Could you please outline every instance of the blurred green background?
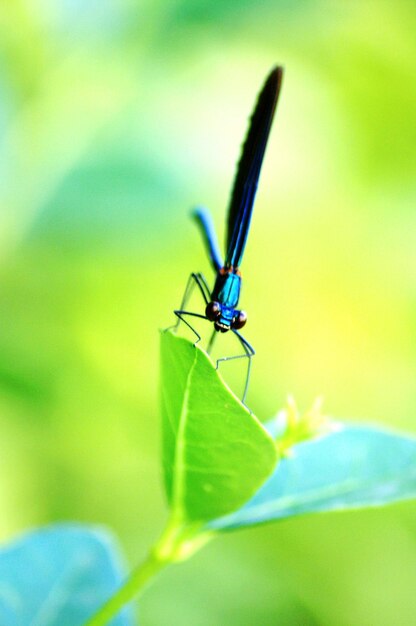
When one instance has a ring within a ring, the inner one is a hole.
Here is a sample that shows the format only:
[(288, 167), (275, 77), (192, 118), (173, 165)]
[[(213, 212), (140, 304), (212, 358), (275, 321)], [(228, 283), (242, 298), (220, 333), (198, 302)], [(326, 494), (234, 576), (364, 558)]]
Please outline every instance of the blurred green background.
[[(166, 515), (159, 464), (158, 329), (172, 323), (172, 309), (179, 304), (189, 271), (203, 270), (213, 280), (198, 234), (189, 219), (189, 208), (201, 201), (209, 206), (221, 231), (236, 160), (256, 93), (271, 65), (282, 62), (287, 72), (266, 159), (245, 259), (243, 303), (250, 317), (245, 335), (257, 349), (249, 403), (263, 420), (271, 416), (292, 392), (303, 410), (321, 393), (330, 415), (416, 431), (416, 73), (415, 4), (409, 0), (345, 2), (310, 0), (221, 1), (5, 0), (0, 8), (0, 533), (4, 542), (23, 529), (60, 520), (81, 520), (111, 526), (119, 536), (131, 564), (139, 561), (160, 532)], [(414, 504), (405, 503), (385, 509), (297, 519), (220, 538), (188, 563), (167, 571), (141, 601), (142, 626), (406, 626), (416, 623), (416, 520)]]

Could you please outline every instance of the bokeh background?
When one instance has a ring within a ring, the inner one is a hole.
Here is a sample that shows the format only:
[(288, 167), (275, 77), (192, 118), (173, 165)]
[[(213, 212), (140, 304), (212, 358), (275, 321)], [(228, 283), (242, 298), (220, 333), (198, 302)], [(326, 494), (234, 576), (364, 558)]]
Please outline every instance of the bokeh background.
[[(248, 116), (265, 74), (276, 61), (286, 67), (283, 90), (263, 172), (244, 267), (243, 304), (250, 316), (245, 335), (257, 349), (249, 402), (263, 420), (273, 415), (290, 391), (304, 410), (322, 393), (328, 414), (416, 432), (416, 73), (415, 4), (410, 0), (319, 1), (97, 0), (12, 0), (1, 3), (0, 19), (0, 537), (5, 542), (24, 529), (61, 520), (81, 520), (110, 526), (118, 535), (131, 565), (141, 559), (162, 528), (166, 515), (159, 464), (158, 329), (169, 325), (190, 271), (203, 270), (212, 278), (198, 234), (189, 218), (189, 209), (200, 201), (211, 207), (222, 238), (225, 207)], [(416, 623), (416, 520), (414, 503), (403, 503), (385, 509), (301, 518), (220, 538), (187, 563), (167, 571), (140, 601), (142, 626), (408, 626)]]

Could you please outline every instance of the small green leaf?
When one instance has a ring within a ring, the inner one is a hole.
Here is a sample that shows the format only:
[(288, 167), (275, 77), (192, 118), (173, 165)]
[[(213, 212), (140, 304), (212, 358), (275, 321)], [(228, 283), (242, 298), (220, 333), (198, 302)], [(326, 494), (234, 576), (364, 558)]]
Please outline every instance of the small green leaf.
[[(416, 497), (416, 439), (370, 427), (340, 426), (338, 430), (319, 439), (308, 441), (295, 446), (290, 457), (282, 459), (271, 477), (239, 511), (209, 523), (209, 529), (230, 530), (307, 513), (349, 509), (387, 504), (395, 501)], [(271, 429), (277, 425), (275, 421), (270, 423)]]
[(161, 334), (163, 445), (163, 456), (165, 483), (168, 500), (175, 514), (189, 521), (207, 521), (234, 511), (243, 505), (259, 488), (272, 473), (277, 461), (277, 452), (273, 439), (261, 424), (236, 397), (225, 384), (205, 352), (187, 340), (168, 331)]
[[(0, 624), (6, 626), (81, 626), (119, 586), (122, 580), (118, 551), (112, 539), (106, 532), (81, 525), (65, 524), (48, 527), (28, 534), (0, 550)], [(119, 616), (111, 621), (111, 626), (132, 626), (134, 622), (129, 610), (124, 610)]]

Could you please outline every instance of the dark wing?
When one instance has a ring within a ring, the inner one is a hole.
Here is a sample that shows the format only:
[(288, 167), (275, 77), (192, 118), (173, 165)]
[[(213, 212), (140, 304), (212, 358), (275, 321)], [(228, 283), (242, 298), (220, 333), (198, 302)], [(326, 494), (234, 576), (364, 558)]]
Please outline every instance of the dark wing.
[(202, 235), (210, 260), (215, 271), (218, 271), (223, 265), (223, 263), (213, 223), (210, 215), (208, 211), (205, 207), (198, 207), (193, 210), (192, 215), (196, 221)]
[(237, 268), (241, 262), (246, 242), (256, 192), (261, 168), (277, 102), (281, 86), (283, 71), (282, 67), (276, 67), (270, 73), (259, 95), (256, 106), (252, 115), (247, 135), (242, 149), (242, 153), (238, 165), (229, 207), (228, 216), (225, 266)]

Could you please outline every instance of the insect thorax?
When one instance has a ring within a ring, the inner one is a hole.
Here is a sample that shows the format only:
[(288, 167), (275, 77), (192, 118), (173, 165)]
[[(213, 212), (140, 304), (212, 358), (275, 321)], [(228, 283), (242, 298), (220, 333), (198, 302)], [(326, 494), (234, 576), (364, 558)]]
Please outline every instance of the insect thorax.
[(233, 308), (237, 307), (239, 299), (241, 286), (241, 278), (240, 274), (233, 271), (224, 271), (218, 273), (212, 295), (212, 300), (218, 302), (225, 307), (229, 308)]

